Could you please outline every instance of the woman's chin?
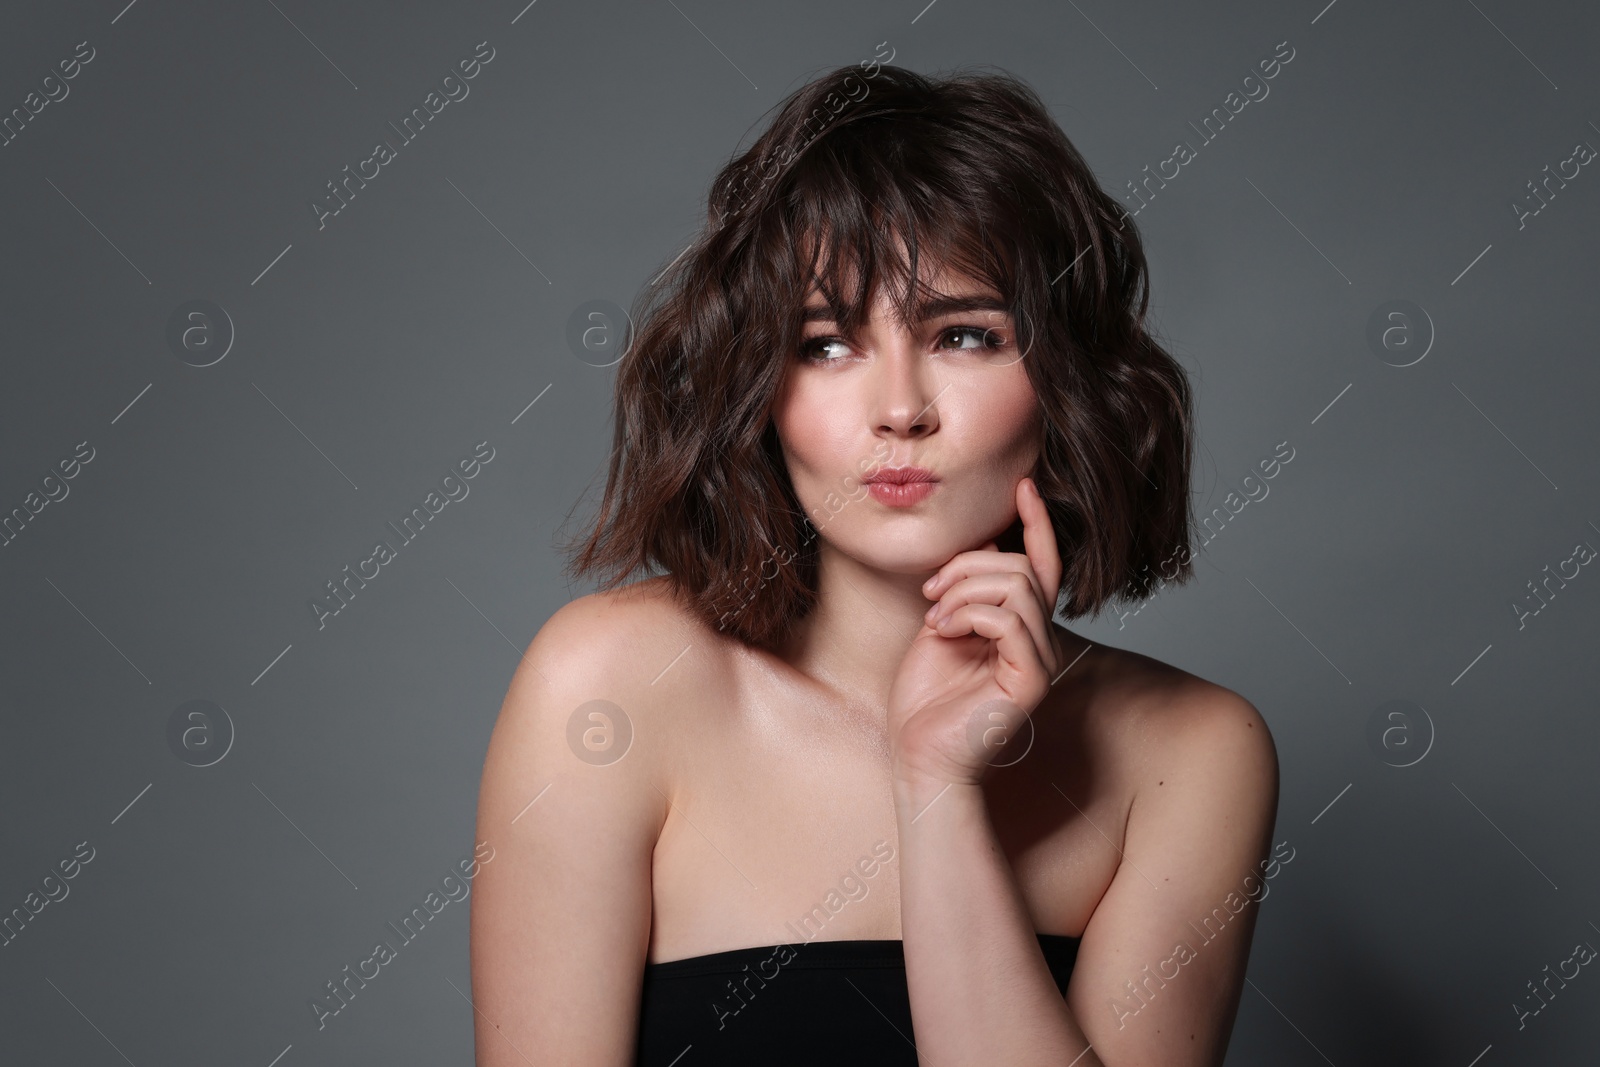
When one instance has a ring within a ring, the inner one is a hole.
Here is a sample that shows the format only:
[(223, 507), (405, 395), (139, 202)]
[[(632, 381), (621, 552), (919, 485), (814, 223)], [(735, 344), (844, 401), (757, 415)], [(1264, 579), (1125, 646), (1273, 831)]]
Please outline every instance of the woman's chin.
[(986, 539), (979, 539), (969, 544), (963, 540), (941, 537), (937, 539), (922, 537), (911, 539), (889, 538), (877, 538), (870, 544), (854, 546), (848, 553), (863, 565), (884, 573), (925, 576), (934, 573), (959, 553), (982, 545)]

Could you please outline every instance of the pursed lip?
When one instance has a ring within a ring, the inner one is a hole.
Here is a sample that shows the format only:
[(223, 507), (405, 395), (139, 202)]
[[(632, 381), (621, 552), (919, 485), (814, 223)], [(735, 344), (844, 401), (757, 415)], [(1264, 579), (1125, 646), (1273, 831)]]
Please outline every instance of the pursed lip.
[(882, 468), (864, 481), (870, 484), (902, 484), (938, 482), (938, 478), (932, 471), (918, 467)]

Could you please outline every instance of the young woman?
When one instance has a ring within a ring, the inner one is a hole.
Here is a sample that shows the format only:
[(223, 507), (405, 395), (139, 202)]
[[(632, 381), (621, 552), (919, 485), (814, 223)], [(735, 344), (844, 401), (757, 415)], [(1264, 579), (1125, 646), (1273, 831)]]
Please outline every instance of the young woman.
[(1276, 753), (1263, 717), (1241, 696), (1144, 655), (1096, 644), (1056, 623), (1189, 576), (1192, 397), (1183, 371), (1144, 329), (1149, 274), (1137, 232), (1027, 86), (999, 73), (937, 79), (878, 63), (837, 70), (793, 93), (755, 144), (715, 178), (705, 231), (635, 309), (642, 330), (618, 370), (615, 446), (596, 525), (576, 546), (574, 574), (603, 574), (602, 590), (562, 606), (536, 635), (513, 679), (485, 758), (477, 831), (497, 852), (477, 878), (470, 932), (478, 1064), (695, 1065), (733, 1063), (1220, 1065), (1240, 997), (1277, 803)]

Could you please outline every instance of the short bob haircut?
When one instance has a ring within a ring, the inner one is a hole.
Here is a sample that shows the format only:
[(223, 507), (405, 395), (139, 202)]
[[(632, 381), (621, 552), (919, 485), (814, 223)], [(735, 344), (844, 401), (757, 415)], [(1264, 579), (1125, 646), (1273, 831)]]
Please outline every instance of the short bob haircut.
[[(773, 650), (816, 601), (817, 529), (796, 498), (770, 416), (770, 405), (800, 347), (804, 301), (815, 288), (829, 301), (843, 335), (857, 336), (879, 282), (890, 283), (907, 322), (920, 299), (919, 257), (990, 283), (1012, 311), (1020, 351), (1043, 413), (1036, 481), (1051, 517), (1065, 569), (1057, 611), (1070, 619), (1099, 611), (1115, 598), (1144, 599), (1157, 585), (1191, 578), (1192, 393), (1184, 370), (1144, 329), (1149, 274), (1138, 233), (1028, 85), (1007, 73), (967, 72), (940, 79), (886, 64), (834, 69), (787, 96), (766, 132), (718, 173), (709, 191), (707, 223), (690, 248), (639, 294), (632, 314), (639, 336), (631, 336), (615, 382), (614, 444), (604, 494), (592, 529), (567, 543), (569, 576), (601, 575), (604, 589), (655, 566), (668, 575), (675, 596), (705, 622), (754, 646)], [(1020, 519), (997, 542), (1004, 551), (1021, 551)], [(850, 293), (836, 285), (853, 274)]]

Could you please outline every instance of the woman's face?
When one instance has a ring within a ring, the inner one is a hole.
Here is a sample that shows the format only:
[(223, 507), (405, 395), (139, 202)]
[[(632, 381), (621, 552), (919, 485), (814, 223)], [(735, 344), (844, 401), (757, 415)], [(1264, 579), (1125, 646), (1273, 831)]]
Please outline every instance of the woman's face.
[[(942, 272), (929, 280), (938, 295), (909, 328), (897, 321), (890, 301), (879, 291), (862, 336), (844, 339), (818, 290), (809, 295), (800, 353), (788, 353), (789, 367), (774, 404), (773, 417), (794, 489), (806, 514), (829, 545), (878, 570), (923, 574), (1002, 533), (1016, 518), (1015, 487), (1032, 472), (1039, 455), (1041, 410), (1018, 349), (1014, 323), (993, 290), (972, 278)], [(935, 479), (930, 486), (897, 488), (872, 481), (901, 468), (923, 468)]]

